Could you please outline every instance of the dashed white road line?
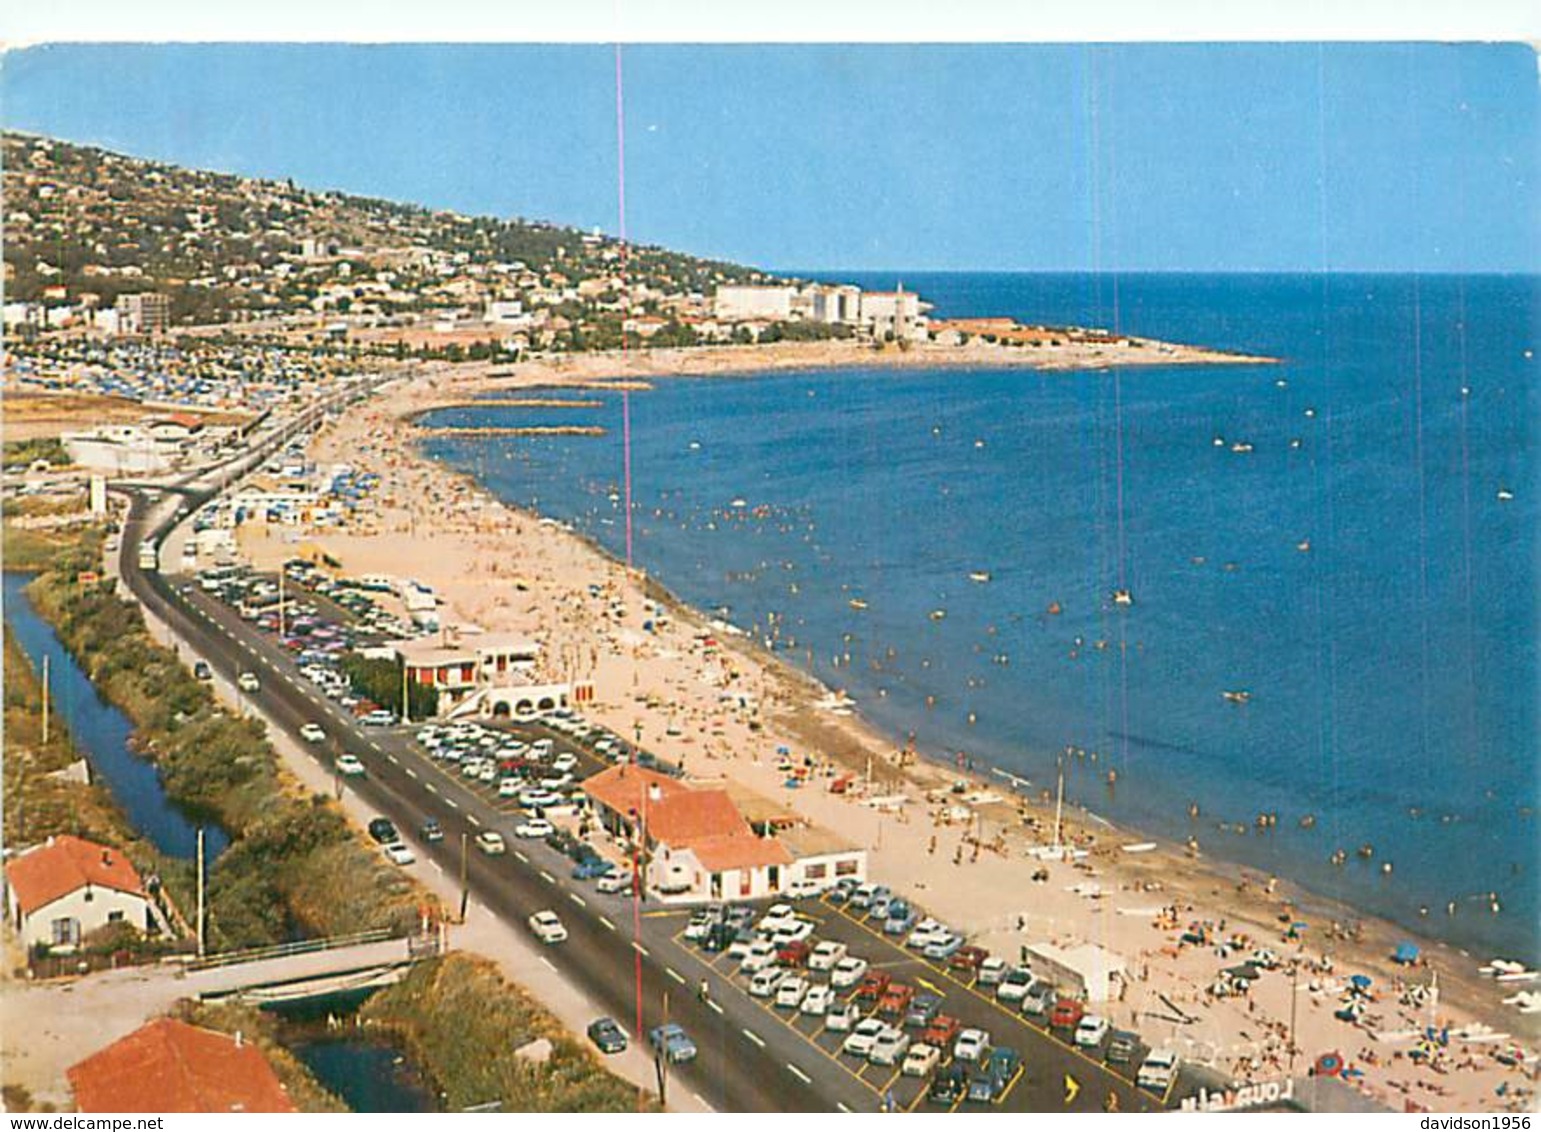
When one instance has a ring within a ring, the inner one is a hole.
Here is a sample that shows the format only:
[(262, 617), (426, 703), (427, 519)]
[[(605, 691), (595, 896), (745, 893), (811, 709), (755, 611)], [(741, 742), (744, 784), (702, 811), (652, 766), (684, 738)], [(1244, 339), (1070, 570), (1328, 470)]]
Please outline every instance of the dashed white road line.
[(446, 805), (453, 809), (459, 810), (460, 806), (455, 800), (449, 798), (444, 799)]
[(665, 967), (666, 973), (680, 985), (684, 985), (686, 980), (676, 971), (671, 967)]
[(410, 767), (405, 769), (407, 776), (413, 779), (418, 779), (418, 773)]
[(428, 782), (423, 784), (427, 791), (434, 794), (438, 794), (439, 792), (436, 786), (432, 782)]
[(600, 923), (608, 930), (614, 932), (616, 928), (615, 924), (605, 916), (602, 915), (598, 917)]
[(393, 764), (399, 764), (399, 759), (394, 753), (386, 753), (386, 757), (389, 762)]
[(555, 884), (555, 879), (552, 874), (544, 870), (540, 870), (540, 875), (548, 884)]
[(580, 895), (576, 893), (570, 893), (569, 897), (572, 902), (581, 907), (586, 907), (588, 902)]
[(724, 1008), (717, 1002), (709, 999), (706, 1003), (709, 1009), (710, 1009), (720, 1016), (724, 1013)]
[(752, 1031), (746, 1028), (740, 1030), (744, 1037), (760, 1048), (764, 1048), (766, 1044), (765, 1041)]
[(557, 969), (554, 963), (552, 963), (550, 959), (542, 955), (539, 960), (550, 969), (555, 972)]
[(522, 852), (516, 849), (514, 851), (514, 855), (521, 863), (528, 864), (529, 860), (528, 856)]
[(650, 953), (646, 947), (637, 941), (633, 940), (631, 944), (633, 950), (645, 957), (650, 956)]
[(480, 828), (482, 824), (480, 820), (474, 815), (468, 813), (466, 816), (466, 821), (474, 827)]
[(848, 1114), (854, 1111), (842, 1102), (837, 1102), (837, 1108), (841, 1111)]
[(792, 1063), (786, 1063), (787, 1070), (805, 1084), (811, 1084), (811, 1078), (797, 1066)]

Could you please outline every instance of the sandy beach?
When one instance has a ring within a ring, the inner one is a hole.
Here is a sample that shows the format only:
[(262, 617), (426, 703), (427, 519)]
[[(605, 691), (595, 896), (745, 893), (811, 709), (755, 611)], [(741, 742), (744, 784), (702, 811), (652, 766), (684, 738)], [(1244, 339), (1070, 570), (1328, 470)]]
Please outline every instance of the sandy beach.
[[(734, 348), (565, 357), (508, 367), (426, 367), (322, 431), (311, 457), (382, 476), (372, 504), (344, 531), (244, 526), (241, 547), (259, 567), (271, 568), (307, 544), (325, 550), (350, 574), (382, 573), (415, 578), (442, 596), (444, 623), (525, 633), (542, 645), (544, 676), (594, 682), (599, 699), (586, 714), (684, 767), (692, 780), (734, 780), (870, 848), (870, 871), (1002, 957), (1031, 942), (1097, 942), (1126, 956), (1135, 979), (1112, 1019), (1248, 1081), (1304, 1073), (1322, 1054), (1340, 1054), (1360, 1087), (1393, 1110), (1531, 1110), (1534, 1106), (1539, 1015), (1522, 1015), (1501, 999), (1535, 984), (1498, 983), (1477, 973), (1481, 960), (1425, 940), (1420, 965), (1397, 968), (1390, 953), (1407, 932), (1297, 893), (1284, 880), (1250, 874), (1168, 844), (1127, 852), (1148, 839), (1067, 810), (1063, 842), (1086, 851), (1080, 860), (1042, 860), (1028, 851), (1053, 840), (1053, 801), (1012, 796), (998, 777), (970, 777), (908, 756), (856, 715), (832, 710), (831, 691), (694, 611), (669, 601), (657, 586), (557, 524), (503, 505), (467, 478), (449, 472), (417, 453), (414, 419), (431, 408), (494, 390), (626, 382), (641, 388), (650, 377), (861, 364), (986, 366), (1011, 360), (1046, 368), (1249, 360), (1181, 347), (1099, 347), (1097, 357), (976, 345), (877, 351), (842, 343), (799, 343), (749, 351)], [(1267, 972), (1245, 995), (1215, 997), (1215, 975), (1259, 948), (1269, 949), (1298, 970)], [(1374, 980), (1357, 1023), (1335, 1018), (1353, 974)], [(807, 786), (789, 790), (781, 747), (810, 772)], [(1442, 1037), (1427, 1056), (1411, 1056), (1430, 1025)], [(854, 789), (838, 795), (826, 787), (839, 774), (854, 774)], [(658, 599), (670, 608), (662, 623), (647, 607)], [(1286, 1049), (1293, 1015), (1297, 1052)]]

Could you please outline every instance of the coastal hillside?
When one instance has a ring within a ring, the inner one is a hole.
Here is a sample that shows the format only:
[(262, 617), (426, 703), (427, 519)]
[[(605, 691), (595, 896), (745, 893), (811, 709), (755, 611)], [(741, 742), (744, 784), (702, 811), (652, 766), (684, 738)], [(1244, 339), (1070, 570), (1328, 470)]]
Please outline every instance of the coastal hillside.
[[(5, 287), (7, 304), (35, 304), (49, 311), (113, 308), (119, 296), (151, 292), (168, 296), (170, 326), (181, 326), (317, 315), (364, 315), (384, 323), (491, 301), (549, 310), (569, 322), (602, 329), (607, 311), (618, 316), (622, 247), (617, 239), (536, 219), (480, 217), (217, 172), (188, 169), (49, 138), (7, 132), (3, 137)], [(645, 308), (656, 309), (668, 296), (710, 293), (721, 283), (762, 281), (767, 277), (751, 268), (704, 260), (654, 246), (627, 246), (624, 281)], [(60, 326), (66, 317), (57, 312), (42, 325)]]

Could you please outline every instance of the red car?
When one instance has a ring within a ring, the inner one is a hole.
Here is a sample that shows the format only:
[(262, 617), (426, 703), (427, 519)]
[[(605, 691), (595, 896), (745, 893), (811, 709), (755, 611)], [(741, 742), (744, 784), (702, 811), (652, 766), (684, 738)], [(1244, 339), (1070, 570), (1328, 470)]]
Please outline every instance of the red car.
[(880, 972), (872, 972), (867, 975), (859, 986), (855, 997), (858, 1002), (869, 1006), (882, 998), (887, 991), (892, 981), (891, 975)]
[(948, 962), (949, 967), (955, 972), (965, 977), (971, 977), (975, 975), (985, 960), (989, 957), (989, 953), (983, 949), (976, 946), (964, 946), (952, 955)]
[(908, 1011), (916, 992), (914, 988), (903, 984), (895, 984), (890, 986), (879, 1002), (877, 1012), (880, 1017), (889, 1018), (900, 1018)]
[(1049, 1021), (1050, 1027), (1061, 1028), (1073, 1028), (1078, 1026), (1085, 1013), (1084, 1005), (1077, 1000), (1069, 999), (1060, 999), (1056, 1003), (1050, 1015)]
[(961, 1025), (957, 1019), (947, 1015), (938, 1015), (923, 1033), (920, 1040), (925, 1044), (944, 1050), (950, 1050), (961, 1029)]
[(800, 967), (805, 966), (812, 949), (805, 940), (796, 940), (785, 945), (777, 952), (777, 961), (781, 966), (792, 967)]

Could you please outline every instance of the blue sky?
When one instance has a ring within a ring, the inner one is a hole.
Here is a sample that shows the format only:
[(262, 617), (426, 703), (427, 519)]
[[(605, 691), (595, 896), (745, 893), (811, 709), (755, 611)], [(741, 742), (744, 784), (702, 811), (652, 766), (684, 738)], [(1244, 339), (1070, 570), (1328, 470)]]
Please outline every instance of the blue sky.
[[(1129, 270), (1537, 270), (1541, 265), (1541, 131), (1537, 60), (1519, 45), (1119, 45), (627, 46), (625, 62), (628, 227), (632, 238), (706, 255), (786, 269)], [(52, 45), (7, 53), (0, 67), (0, 117), (6, 125), (153, 158), (467, 211), (617, 229), (614, 55), (605, 45), (228, 45)]]

